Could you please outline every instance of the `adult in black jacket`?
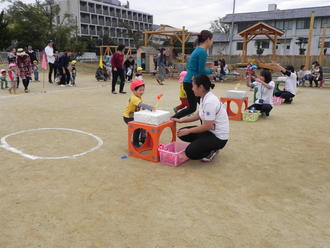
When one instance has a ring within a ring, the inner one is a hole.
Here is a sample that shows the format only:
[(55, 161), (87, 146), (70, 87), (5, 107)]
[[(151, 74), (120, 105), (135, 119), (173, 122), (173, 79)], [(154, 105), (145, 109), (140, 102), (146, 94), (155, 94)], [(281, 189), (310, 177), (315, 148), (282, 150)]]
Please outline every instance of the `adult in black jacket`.
[(68, 49), (59, 59), (58, 64), (58, 71), (61, 76), (61, 78), (60, 85), (64, 85), (64, 86), (69, 84), (71, 75), (70, 76), (69, 66), (70, 62), (70, 58), (72, 54), (71, 50)]
[(38, 61), (35, 51), (33, 50), (31, 45), (28, 45), (27, 52), (27, 54), (30, 56), (31, 62), (32, 65), (34, 62), (34, 61)]

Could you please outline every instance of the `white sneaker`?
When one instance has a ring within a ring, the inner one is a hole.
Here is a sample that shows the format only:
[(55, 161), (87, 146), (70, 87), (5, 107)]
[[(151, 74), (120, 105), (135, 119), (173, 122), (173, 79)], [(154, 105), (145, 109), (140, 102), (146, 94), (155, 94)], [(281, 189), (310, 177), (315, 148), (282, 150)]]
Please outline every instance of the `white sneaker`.
[(216, 156), (219, 152), (220, 151), (212, 151), (209, 155), (201, 160), (203, 162), (211, 162)]
[(66, 87), (66, 85), (61, 84), (60, 87)]

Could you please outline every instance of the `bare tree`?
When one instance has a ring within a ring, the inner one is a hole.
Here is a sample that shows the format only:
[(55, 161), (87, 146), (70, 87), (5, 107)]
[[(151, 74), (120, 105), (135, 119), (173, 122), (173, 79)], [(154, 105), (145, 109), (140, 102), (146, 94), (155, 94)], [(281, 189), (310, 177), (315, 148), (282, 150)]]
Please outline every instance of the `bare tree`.
[(224, 23), (223, 20), (223, 18), (218, 18), (218, 19), (211, 22), (211, 26), (210, 29), (212, 32), (216, 32), (225, 33), (225, 34), (229, 33), (230, 29), (230, 26), (229, 25)]

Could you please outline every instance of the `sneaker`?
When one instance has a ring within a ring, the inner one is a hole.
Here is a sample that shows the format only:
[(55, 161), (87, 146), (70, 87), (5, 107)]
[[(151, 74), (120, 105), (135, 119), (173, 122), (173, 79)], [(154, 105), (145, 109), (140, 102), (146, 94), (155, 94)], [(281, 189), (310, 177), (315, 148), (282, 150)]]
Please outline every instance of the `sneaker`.
[(66, 85), (61, 84), (60, 87), (66, 87)]
[(27, 89), (25, 89), (24, 92), (27, 93), (30, 91)]
[(215, 157), (218, 153), (218, 151), (212, 151), (209, 155), (201, 160), (203, 162), (211, 162)]
[(112, 94), (117, 94), (117, 92), (116, 91), (112, 91)]
[(126, 94), (128, 93), (123, 91), (121, 92), (119, 93), (121, 94)]
[(53, 84), (53, 82), (51, 81), (48, 83)]

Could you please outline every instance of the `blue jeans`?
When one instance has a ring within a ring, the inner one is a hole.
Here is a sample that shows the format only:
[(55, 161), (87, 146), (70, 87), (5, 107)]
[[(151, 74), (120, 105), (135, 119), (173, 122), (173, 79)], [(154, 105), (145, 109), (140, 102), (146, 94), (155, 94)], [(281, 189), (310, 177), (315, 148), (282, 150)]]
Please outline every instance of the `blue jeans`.
[(34, 79), (35, 81), (39, 81), (39, 72), (38, 71), (34, 71)]

